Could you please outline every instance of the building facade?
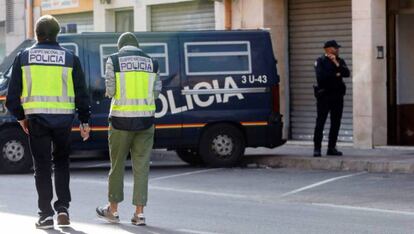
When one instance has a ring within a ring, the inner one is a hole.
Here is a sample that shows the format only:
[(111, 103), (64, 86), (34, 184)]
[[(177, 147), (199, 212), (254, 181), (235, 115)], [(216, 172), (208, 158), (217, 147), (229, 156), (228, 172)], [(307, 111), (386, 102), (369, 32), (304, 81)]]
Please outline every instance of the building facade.
[(0, 61), (8, 54), (18, 45), (25, 39), (26, 32), (25, 15), (25, 11), (21, 9), (25, 9), (25, 0), (0, 0)]
[(41, 15), (49, 14), (55, 16), (60, 23), (64, 33), (78, 33), (92, 31), (94, 30), (93, 15), (93, 0), (39, 0), (34, 2), (36, 7), (40, 7)]
[[(315, 100), (312, 87), (316, 82), (313, 67), (315, 59), (323, 53), (323, 41), (335, 39), (342, 45), (341, 54), (352, 71), (352, 77), (346, 80), (347, 90), (342, 124), (339, 136), (340, 141), (351, 142), (358, 147), (369, 148), (378, 145), (414, 145), (414, 68), (411, 64), (414, 48), (410, 40), (414, 36), (410, 26), (414, 21), (414, 0), (220, 0), (52, 0), (16, 1), (0, 0), (0, 9), (19, 9), (25, 7), (30, 10), (8, 12), (0, 15), (0, 54), (9, 52), (26, 37), (31, 37), (30, 29), (38, 16), (45, 14), (52, 14), (63, 24), (65, 32), (99, 31), (104, 32), (147, 31), (157, 31), (251, 29), (265, 28), (272, 34), (273, 49), (278, 61), (277, 66), (280, 77), (281, 111), (284, 115), (284, 137), (295, 140), (312, 140), (316, 114)], [(10, 32), (7, 27), (8, 19), (14, 19), (14, 32)]]

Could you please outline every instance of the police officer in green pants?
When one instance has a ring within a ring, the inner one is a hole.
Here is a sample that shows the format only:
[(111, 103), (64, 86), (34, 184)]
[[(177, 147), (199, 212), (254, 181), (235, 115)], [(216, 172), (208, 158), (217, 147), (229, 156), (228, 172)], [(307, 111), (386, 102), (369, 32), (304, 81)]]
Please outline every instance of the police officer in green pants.
[(108, 205), (96, 208), (97, 216), (111, 223), (117, 223), (120, 221), (118, 213), (118, 204), (124, 200), (123, 186), (125, 162), (129, 152), (131, 155), (134, 181), (132, 202), (135, 207), (135, 211), (130, 222), (135, 225), (145, 225), (144, 208), (147, 202), (148, 186), (148, 179), (150, 155), (153, 146), (154, 132), (154, 116), (156, 108), (155, 104), (155, 100), (158, 96), (162, 85), (158, 73), (158, 63), (140, 49), (138, 41), (134, 34), (128, 32), (122, 34), (118, 40), (118, 46), (119, 52), (112, 55), (108, 58), (106, 65), (106, 95), (112, 99), (109, 117), (109, 147), (111, 164), (111, 168), (109, 174)]

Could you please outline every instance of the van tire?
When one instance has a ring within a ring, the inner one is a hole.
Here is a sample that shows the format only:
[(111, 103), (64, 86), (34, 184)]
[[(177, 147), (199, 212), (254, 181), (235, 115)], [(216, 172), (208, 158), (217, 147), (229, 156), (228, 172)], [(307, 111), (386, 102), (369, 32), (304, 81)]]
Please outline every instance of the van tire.
[(203, 161), (207, 166), (214, 167), (229, 167), (237, 165), (241, 159), (244, 154), (245, 146), (245, 139), (243, 134), (241, 130), (235, 126), (228, 124), (217, 124), (207, 128), (203, 134), (201, 138), (199, 149), (199, 153)]
[(198, 154), (197, 150), (191, 149), (177, 149), (176, 152), (179, 158), (190, 165), (194, 166), (198, 166), (203, 164), (203, 162), (200, 155)]
[(0, 131), (0, 173), (25, 173), (30, 171), (32, 167), (33, 163), (29, 147), (28, 138), (26, 134), (19, 128), (14, 127), (12, 128), (7, 128)]

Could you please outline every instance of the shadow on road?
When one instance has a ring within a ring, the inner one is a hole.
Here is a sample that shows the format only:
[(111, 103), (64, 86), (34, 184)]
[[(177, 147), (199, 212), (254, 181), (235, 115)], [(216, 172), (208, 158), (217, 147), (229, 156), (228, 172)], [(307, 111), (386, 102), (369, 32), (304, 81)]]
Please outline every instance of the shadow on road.
[(52, 234), (88, 234), (82, 231), (75, 230), (74, 228), (70, 227), (66, 227), (61, 229), (57, 229), (41, 230), (44, 231), (45, 233)]
[(176, 230), (170, 230), (162, 228), (152, 226), (146, 225), (148, 226), (138, 226), (126, 225), (122, 224), (118, 227), (126, 231), (133, 233), (147, 233), (154, 234), (152, 233), (167, 234), (182, 234), (185, 232), (174, 231)]

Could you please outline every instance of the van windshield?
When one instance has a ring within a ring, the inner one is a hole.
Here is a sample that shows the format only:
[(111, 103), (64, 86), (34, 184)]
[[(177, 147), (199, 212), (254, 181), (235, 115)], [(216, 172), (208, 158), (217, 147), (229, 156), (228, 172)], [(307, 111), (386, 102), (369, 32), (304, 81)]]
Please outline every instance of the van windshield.
[(7, 90), (8, 82), (11, 76), (12, 66), (10, 66), (9, 69), (6, 70), (6, 72), (0, 72), (0, 96), (5, 95), (5, 93)]
[(6, 57), (4, 59), (0, 65), (0, 96), (4, 95), (7, 90), (8, 83), (10, 76), (11, 78), (12, 66), (13, 62), (17, 54), (24, 49), (33, 45), (36, 42), (33, 40), (25, 40), (18, 46)]

